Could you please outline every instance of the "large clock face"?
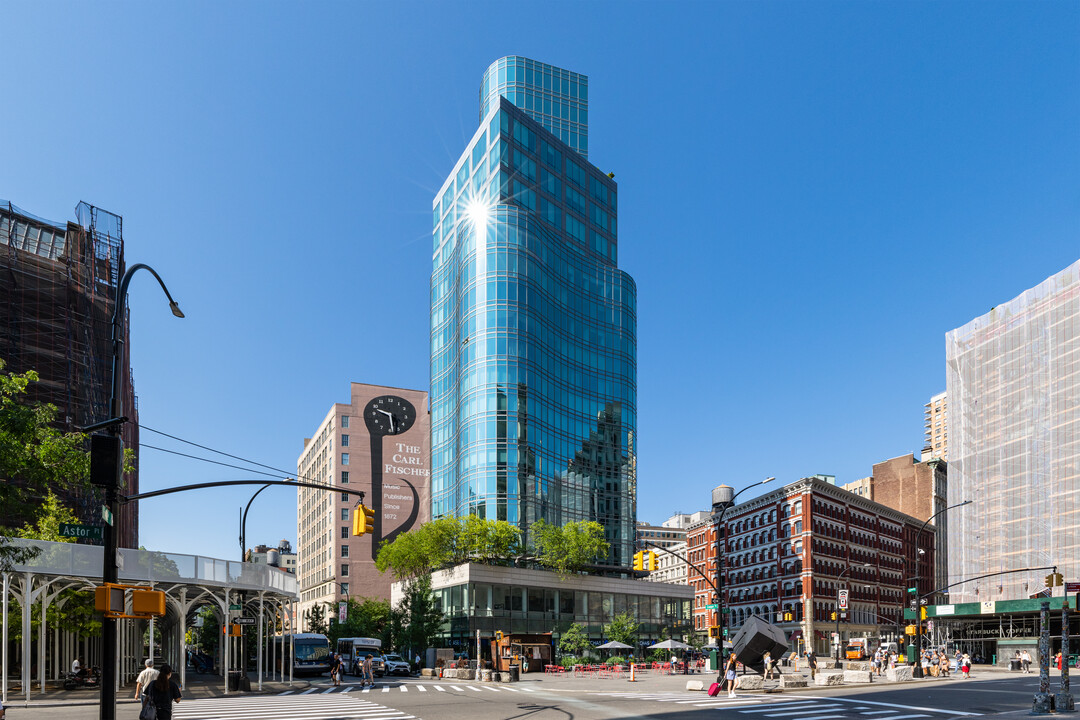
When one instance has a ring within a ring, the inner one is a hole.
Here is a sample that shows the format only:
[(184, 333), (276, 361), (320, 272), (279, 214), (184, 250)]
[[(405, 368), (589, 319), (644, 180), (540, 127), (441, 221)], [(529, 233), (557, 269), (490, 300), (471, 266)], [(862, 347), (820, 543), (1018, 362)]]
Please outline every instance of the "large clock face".
[(370, 433), (381, 435), (394, 435), (403, 433), (410, 429), (416, 418), (416, 411), (410, 402), (398, 396), (387, 395), (377, 397), (368, 403), (364, 412), (364, 418)]

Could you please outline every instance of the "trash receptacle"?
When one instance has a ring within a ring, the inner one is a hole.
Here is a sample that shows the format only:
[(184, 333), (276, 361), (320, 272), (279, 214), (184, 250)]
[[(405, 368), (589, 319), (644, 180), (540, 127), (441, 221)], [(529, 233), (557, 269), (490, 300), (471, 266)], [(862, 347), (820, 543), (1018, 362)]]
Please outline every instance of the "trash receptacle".
[(509, 667), (510, 682), (518, 682), (520, 679), (520, 669), (519, 665), (510, 664)]
[(1010, 671), (1021, 671), (1021, 661), (1018, 659), (1010, 659)]
[(250, 692), (250, 680), (244, 672), (240, 671), (229, 671), (229, 687), (230, 691), (237, 691)]

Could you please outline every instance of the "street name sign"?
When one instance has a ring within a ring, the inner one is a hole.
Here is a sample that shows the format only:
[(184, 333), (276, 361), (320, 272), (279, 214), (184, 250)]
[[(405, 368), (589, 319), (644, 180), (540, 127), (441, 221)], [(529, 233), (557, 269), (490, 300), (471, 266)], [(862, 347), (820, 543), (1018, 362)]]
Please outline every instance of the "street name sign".
[(252, 617), (238, 617), (234, 618), (232, 622), (237, 625), (252, 625), (256, 624), (256, 618)]
[(717, 604), (707, 604), (706, 606), (705, 604), (705, 609), (710, 610), (715, 610), (719, 609), (719, 605)]
[(100, 526), (91, 526), (76, 524), (62, 523), (60, 526), (60, 536), (65, 537), (73, 537), (77, 538), (103, 540), (103, 528)]
[(102, 517), (105, 522), (112, 527), (113, 524), (113, 514), (111, 510), (105, 505), (101, 505)]

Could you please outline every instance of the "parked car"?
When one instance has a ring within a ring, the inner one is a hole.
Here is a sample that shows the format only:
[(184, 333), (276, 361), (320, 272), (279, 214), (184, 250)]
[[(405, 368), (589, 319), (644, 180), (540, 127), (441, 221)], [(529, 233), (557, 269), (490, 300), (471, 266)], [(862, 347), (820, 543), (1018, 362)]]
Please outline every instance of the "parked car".
[(398, 675), (407, 676), (411, 674), (411, 668), (408, 662), (396, 654), (387, 654), (383, 656), (385, 671), (387, 675)]

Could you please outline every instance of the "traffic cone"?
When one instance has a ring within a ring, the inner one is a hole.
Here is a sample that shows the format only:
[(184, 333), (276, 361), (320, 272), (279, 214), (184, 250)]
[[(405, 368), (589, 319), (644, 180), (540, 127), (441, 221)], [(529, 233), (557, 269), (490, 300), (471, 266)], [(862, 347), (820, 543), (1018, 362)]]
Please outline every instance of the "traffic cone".
[(635, 665), (632, 661), (631, 666), (629, 682), (636, 682), (635, 671)]

